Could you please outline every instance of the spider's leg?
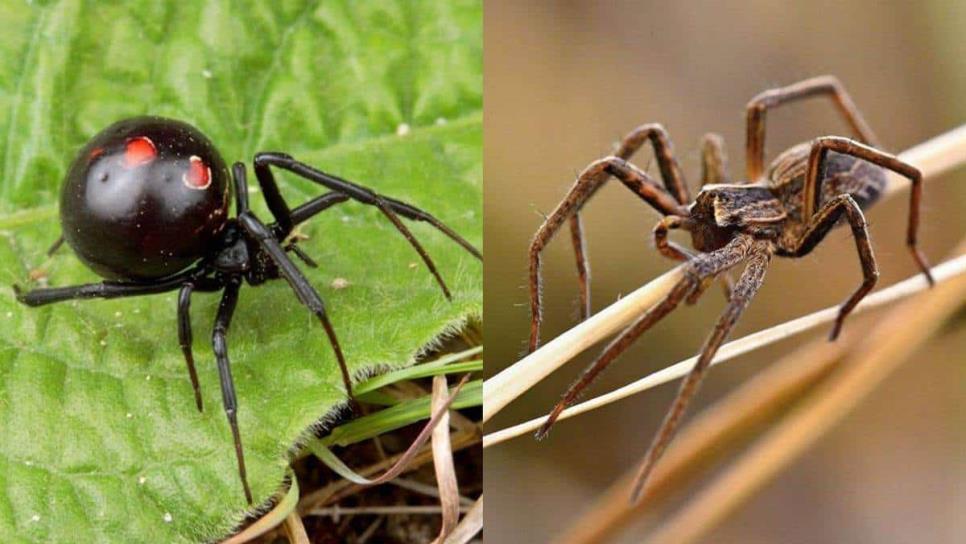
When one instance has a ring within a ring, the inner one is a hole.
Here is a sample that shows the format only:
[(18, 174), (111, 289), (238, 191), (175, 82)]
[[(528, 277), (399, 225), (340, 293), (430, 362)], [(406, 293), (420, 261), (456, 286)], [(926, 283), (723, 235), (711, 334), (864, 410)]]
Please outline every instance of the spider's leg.
[(906, 244), (915, 262), (930, 284), (935, 285), (928, 262), (923, 253), (917, 248), (917, 238), (922, 191), (922, 174), (917, 168), (893, 155), (845, 138), (828, 136), (818, 138), (813, 141), (808, 161), (803, 196), (803, 218), (808, 220), (819, 206), (822, 193), (821, 188), (824, 166), (828, 151), (832, 151), (864, 160), (896, 173), (910, 180), (911, 189), (906, 238)]
[(803, 235), (796, 243), (795, 247), (789, 248), (789, 254), (794, 257), (802, 257), (812, 251), (838, 222), (844, 214), (850, 225), (863, 272), (863, 281), (859, 288), (841, 306), (829, 339), (834, 340), (838, 337), (845, 319), (858, 303), (874, 288), (879, 275), (878, 268), (871, 243), (865, 218), (858, 204), (850, 195), (844, 194), (836, 197), (826, 203), (810, 220)]
[[(702, 139), (702, 186), (709, 184), (723, 184), (732, 182), (728, 169), (728, 159), (725, 146), (725, 142), (722, 136), (716, 133), (706, 133)], [(724, 271), (718, 277), (725, 299), (729, 301), (734, 283), (730, 271)], [(690, 305), (694, 300), (688, 300)], [(702, 290), (706, 289), (708, 284)]]
[(198, 270), (192, 269), (162, 279), (148, 282), (126, 282), (110, 281), (72, 286), (51, 288), (43, 288), (24, 291), (17, 285), (13, 286), (18, 301), (29, 306), (38, 306), (75, 299), (100, 298), (118, 298), (154, 294), (172, 291), (180, 288), (185, 282), (190, 281), (198, 274)]
[(219, 373), (225, 411), (233, 437), (239, 474), (248, 504), (253, 504), (252, 494), (248, 483), (242, 444), (237, 419), (237, 402), (228, 353), (227, 344), (227, 335), (232, 317), (236, 308), (241, 282), (240, 277), (234, 276), (227, 279), (226, 284), (216, 317), (212, 337), (213, 350), (216, 358)]
[(296, 255), (300, 260), (308, 266), (312, 268), (318, 268), (317, 262), (313, 259), (306, 253), (293, 241), (284, 246), (285, 251), (290, 251)]
[(647, 141), (651, 142), (662, 180), (667, 191), (682, 205), (687, 205), (691, 200), (685, 179), (680, 167), (673, 155), (673, 147), (666, 129), (658, 123), (651, 123), (642, 125), (634, 129), (623, 139), (614, 155), (628, 161)]
[[(638, 126), (622, 139), (614, 155), (628, 161), (647, 141), (651, 143), (665, 189), (681, 204), (687, 204), (690, 200), (685, 179), (680, 167), (673, 155), (673, 147), (668, 134), (664, 127), (656, 122)], [(572, 243), (575, 253), (580, 299), (580, 316), (583, 321), (591, 315), (590, 294), (590, 277), (589, 262), (581, 217), (579, 208), (569, 219)]]
[[(282, 153), (262, 152), (255, 156), (255, 171), (259, 182), (263, 187), (267, 185), (277, 185), (269, 166), (274, 166), (293, 173), (303, 178), (344, 194), (350, 198), (367, 205), (376, 205), (380, 199), (395, 213), (413, 221), (420, 221), (428, 223), (454, 241), (478, 259), (482, 259), (481, 252), (461, 236), (434, 216), (410, 204), (378, 193), (368, 188), (333, 175), (323, 172)], [(307, 219), (312, 216), (307, 212), (301, 220)]]
[(350, 200), (349, 196), (342, 193), (333, 191), (314, 198), (307, 202), (295, 208), (291, 212), (291, 221), (293, 225), (297, 225), (337, 204)]
[[(541, 306), (541, 293), (540, 254), (565, 221), (575, 216), (590, 198), (613, 176), (617, 178), (640, 198), (665, 215), (687, 215), (687, 213), (669, 193), (644, 172), (619, 157), (608, 157), (594, 162), (579, 175), (574, 185), (553, 212), (548, 216), (535, 235), (529, 250), (529, 277), (531, 320), (529, 351), (534, 351), (539, 343), (539, 330), (542, 319)], [(576, 254), (583, 256), (583, 244), (575, 244)], [(586, 279), (586, 275), (581, 281), (583, 287)]]
[(580, 303), (580, 319), (584, 320), (590, 317), (591, 313), (590, 288), (590, 270), (589, 261), (586, 250), (586, 241), (584, 235), (583, 223), (579, 212), (576, 212), (570, 217), (569, 222), (572, 242), (574, 249), (578, 279)]
[(746, 164), (748, 182), (756, 182), (763, 173), (766, 110), (783, 104), (817, 96), (828, 96), (847, 122), (855, 135), (864, 143), (878, 147), (878, 140), (847, 92), (837, 78), (828, 75), (811, 78), (785, 87), (765, 91), (754, 97), (747, 105)]
[(538, 439), (545, 437), (563, 410), (573, 403), (607, 366), (630, 346), (638, 337), (671, 312), (700, 285), (702, 281), (736, 265), (745, 259), (753, 244), (750, 237), (738, 236), (722, 248), (713, 252), (699, 254), (686, 265), (684, 275), (663, 300), (651, 308), (613, 339), (570, 387), (562, 398), (554, 407), (536, 434)]
[(721, 184), (730, 182), (730, 176), (728, 172), (728, 162), (724, 139), (721, 135), (714, 133), (707, 133), (703, 136), (701, 145), (702, 161), (702, 186), (708, 184)]
[[(330, 192), (315, 198), (293, 210), (289, 211), (287, 206), (282, 200), (283, 209), (279, 209), (277, 203), (273, 215), (277, 209), (280, 216), (276, 216), (276, 222), (269, 226), (277, 240), (283, 240), (290, 234), (293, 224), (297, 224), (301, 221), (295, 219), (301, 217), (308, 218), (334, 205), (348, 200), (347, 196), (334, 192)], [(233, 166), (233, 179), (236, 196), (238, 216), (250, 210), (247, 189), (247, 174), (244, 163), (236, 162)], [(293, 240), (283, 248), (287, 251), (291, 251), (310, 267), (316, 268), (318, 264), (299, 248)]]
[(237, 218), (239, 223), (254, 241), (261, 247), (277, 266), (281, 275), (289, 284), (299, 301), (317, 316), (324, 328), (338, 362), (348, 397), (353, 398), (351, 379), (340, 344), (325, 309), (322, 299), (306, 278), (288, 256), (273, 234), (271, 230), (248, 211)]
[(405, 238), (417, 252), (443, 292), (446, 299), (451, 300), (452, 296), (445, 282), (436, 267), (435, 263), (414, 235), (409, 229), (399, 218), (385, 200), (377, 197), (375, 204), (378, 208)]
[(653, 468), (674, 436), (690, 401), (696, 392), (707, 371), (714, 356), (761, 285), (772, 254), (770, 247), (762, 244), (756, 246), (747, 260), (746, 267), (738, 281), (728, 305), (704, 345), (694, 367), (685, 378), (654, 439), (646, 454), (636, 477), (632, 493), (632, 502), (637, 502)]
[(194, 287), (194, 283), (188, 282), (183, 284), (179, 293), (177, 310), (179, 343), (185, 359), (194, 393), (196, 404), (199, 412), (203, 412), (203, 403), (201, 395), (199, 382), (194, 362), (192, 347), (192, 334), (190, 318), (190, 300)]
[(255, 171), (261, 187), (274, 187), (265, 193), (278, 194), (277, 184), (271, 171), (271, 166), (276, 166), (333, 190), (343, 193), (352, 199), (368, 205), (376, 206), (390, 221), (418, 253), (448, 299), (451, 297), (448, 289), (431, 258), (409, 229), (402, 222), (398, 216), (429, 223), (455, 241), (476, 257), (482, 259), (481, 253), (453, 230), (429, 214), (409, 204), (379, 194), (367, 188), (338, 177), (322, 172), (287, 155), (279, 153), (258, 153), (255, 158)]
[(63, 235), (60, 235), (55, 241), (49, 248), (46, 253), (47, 257), (53, 256), (65, 242)]

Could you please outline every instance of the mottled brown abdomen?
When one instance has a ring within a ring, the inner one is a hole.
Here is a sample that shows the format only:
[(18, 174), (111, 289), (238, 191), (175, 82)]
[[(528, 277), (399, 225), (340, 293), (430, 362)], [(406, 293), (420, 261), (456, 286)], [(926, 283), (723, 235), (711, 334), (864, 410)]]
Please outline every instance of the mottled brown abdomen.
[[(830, 151), (825, 162), (825, 171), (822, 176), (820, 206), (832, 198), (842, 194), (850, 194), (862, 209), (866, 209), (878, 199), (884, 189), (887, 180), (885, 170), (864, 160)], [(768, 184), (784, 203), (787, 211), (792, 218), (801, 219), (802, 195), (811, 142), (806, 142), (792, 147), (781, 154), (772, 162), (766, 174)]]

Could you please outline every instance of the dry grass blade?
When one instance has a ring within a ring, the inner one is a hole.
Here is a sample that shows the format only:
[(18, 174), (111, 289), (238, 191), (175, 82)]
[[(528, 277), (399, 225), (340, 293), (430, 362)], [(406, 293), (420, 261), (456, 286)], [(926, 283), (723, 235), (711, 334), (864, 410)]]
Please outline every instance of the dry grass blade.
[[(439, 491), (439, 496), (442, 513), (442, 521), (439, 535), (434, 543), (441, 544), (455, 528), (459, 519), (460, 499), (450, 440), (449, 419), (449, 414), (445, 411), (438, 424), (432, 432), (432, 446), (435, 474)], [(432, 401), (432, 407), (433, 413), (446, 402), (447, 392), (447, 384), (445, 375), (438, 375), (433, 378)]]
[[(818, 440), (868, 395), (961, 308), (966, 300), (966, 276), (959, 276), (895, 308), (848, 353), (839, 371), (793, 409), (781, 424), (766, 434), (745, 454), (692, 500), (677, 514), (669, 519), (656, 530), (650, 541), (658, 543), (691, 543), (703, 535)], [(916, 315), (916, 327), (909, 327), (909, 315)], [(957, 253), (966, 252), (966, 240), (958, 248)]]
[[(664, 274), (547, 343), (541, 348), (502, 371), (485, 382), (483, 388), (483, 422), (487, 421), (511, 402), (559, 367), (584, 350), (621, 329), (667, 294), (680, 275), (680, 268), (676, 268)], [(901, 159), (918, 167), (927, 179), (953, 168), (966, 162), (966, 124), (900, 154)], [(890, 176), (890, 182), (885, 192), (886, 197), (909, 185), (903, 179)]]
[(467, 373), (449, 393), (438, 406), (434, 404), (432, 410), (431, 417), (406, 451), (399, 457), (397, 461), (378, 477), (370, 479), (358, 474), (346, 465), (333, 453), (326, 447), (320, 444), (312, 444), (308, 446), (317, 457), (331, 469), (344, 478), (356, 484), (364, 486), (371, 486), (383, 484), (395, 478), (405, 470), (417, 455), (422, 447), (429, 439), (434, 430), (444, 418), (448, 419), (448, 410), (471, 375)]
[(285, 519), (283, 527), (290, 544), (311, 544), (304, 526), (299, 515), (295, 512), (291, 512)]
[(396, 515), (440, 515), (442, 511), (440, 506), (433, 505), (425, 506), (423, 505), (411, 506), (402, 505), (398, 506), (374, 506), (352, 507), (341, 507), (336, 505), (331, 507), (307, 511), (304, 515), (309, 516), (330, 517), (335, 519), (339, 519), (344, 516), (369, 515), (373, 516)]
[[(365, 486), (357, 484), (345, 479), (341, 479), (327, 485), (322, 488), (306, 494), (299, 502), (298, 509), (300, 513), (321, 509), (327, 505), (335, 503), (345, 497), (355, 493)], [(480, 428), (476, 428), (460, 431), (451, 437), (452, 451), (457, 451), (474, 445), (480, 442), (481, 438)], [(360, 475), (368, 477), (386, 469), (397, 462), (403, 454), (397, 454), (379, 462), (355, 471)], [(407, 471), (414, 470), (432, 460), (432, 451), (424, 446), (407, 466)]]
[(594, 502), (560, 537), (561, 544), (588, 544), (606, 541), (620, 533), (631, 521), (647, 512), (653, 512), (656, 504), (698, 477), (703, 470), (743, 443), (745, 438), (782, 416), (787, 408), (811, 391), (815, 385), (831, 373), (860, 334), (852, 330), (837, 342), (815, 341), (782, 358), (696, 417), (694, 421), (682, 430), (681, 435), (670, 448), (663, 462), (657, 467), (641, 503), (632, 506), (627, 499), (636, 468), (630, 470)]
[(483, 497), (481, 496), (466, 514), (463, 519), (456, 528), (447, 538), (443, 544), (465, 544), (475, 537), (482, 529), (483, 525)]
[(288, 477), (290, 484), (289, 488), (278, 504), (240, 532), (225, 539), (221, 544), (244, 544), (272, 530), (285, 522), (286, 518), (293, 513), (298, 503), (299, 491), (297, 480), (291, 472)]
[(633, 467), (603, 494), (569, 527), (560, 534), (559, 544), (592, 544), (606, 541), (615, 536), (637, 517), (653, 509), (656, 503), (677, 491), (735, 448), (740, 446), (753, 433), (777, 419), (787, 407), (809, 391), (817, 383), (826, 378), (840, 360), (853, 333), (848, 331), (840, 341), (833, 343), (822, 340), (814, 341), (805, 348), (784, 357), (743, 384), (723, 399), (698, 415), (695, 420), (683, 429), (657, 467), (641, 501), (635, 506), (628, 501), (637, 467)]
[[(769, 344), (833, 321), (838, 313), (838, 307), (830, 307), (735, 340), (722, 346), (712, 364), (717, 365)], [(560, 414), (558, 421), (582, 414), (686, 375), (694, 365), (698, 357), (692, 357), (662, 369), (624, 386), (570, 407)], [(928, 288), (927, 281), (918, 275), (871, 294), (853, 311), (855, 315), (867, 310), (890, 303)], [(484, 435), (484, 448), (536, 430), (547, 418), (540, 417)], [(937, 282), (941, 282), (966, 273), (966, 256), (961, 256), (938, 265), (932, 270)]]

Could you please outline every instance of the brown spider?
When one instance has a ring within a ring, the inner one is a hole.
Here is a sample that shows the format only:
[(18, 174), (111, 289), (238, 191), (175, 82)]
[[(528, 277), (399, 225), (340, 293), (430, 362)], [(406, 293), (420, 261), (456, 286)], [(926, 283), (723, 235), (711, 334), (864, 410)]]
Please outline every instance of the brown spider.
[[(838, 80), (831, 76), (821, 76), (759, 94), (747, 105), (746, 182), (728, 183), (723, 141), (719, 135), (707, 134), (702, 143), (702, 189), (692, 202), (665, 128), (657, 124), (642, 125), (625, 137), (614, 155), (594, 162), (582, 172), (567, 195), (538, 230), (528, 252), (531, 317), (530, 352), (538, 347), (541, 316), (540, 252), (568, 218), (577, 259), (582, 319), (590, 315), (588, 270), (579, 210), (612, 175), (665, 216), (652, 231), (660, 254), (685, 263), (682, 278), (665, 297), (612, 340), (557, 403), (536, 436), (543, 438), (562, 411), (618, 356), (643, 333), (678, 306), (679, 302), (694, 303), (717, 276), (723, 278), (729, 303), (702, 348), (697, 363), (684, 380), (643, 461), (633, 488), (632, 501), (638, 501), (651, 470), (673, 437), (683, 415), (717, 351), (760, 286), (772, 255), (796, 258), (810, 253), (833, 227), (847, 220), (853, 234), (865, 280), (841, 306), (829, 339), (835, 340), (847, 315), (874, 286), (879, 275), (862, 210), (875, 202), (886, 185), (886, 168), (908, 178), (912, 183), (906, 243), (923, 274), (933, 284), (928, 264), (916, 245), (922, 184), (920, 170), (877, 148), (877, 139)], [(777, 157), (763, 175), (766, 112), (769, 108), (815, 96), (830, 97), (861, 143), (846, 138), (827, 136), (794, 146)], [(664, 187), (627, 160), (648, 140), (652, 143)], [(683, 229), (691, 233), (695, 254), (667, 240), (668, 229)], [(744, 262), (745, 270), (732, 288), (726, 271)]]

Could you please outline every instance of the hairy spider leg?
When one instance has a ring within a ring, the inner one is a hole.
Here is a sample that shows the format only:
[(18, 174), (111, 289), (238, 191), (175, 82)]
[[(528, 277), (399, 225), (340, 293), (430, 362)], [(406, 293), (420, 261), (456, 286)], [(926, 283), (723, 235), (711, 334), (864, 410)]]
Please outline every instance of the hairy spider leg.
[(686, 215), (687, 211), (663, 188), (644, 172), (621, 158), (612, 156), (594, 162), (579, 175), (575, 183), (564, 198), (542, 224), (535, 235), (529, 250), (529, 284), (531, 319), (529, 351), (534, 351), (539, 344), (539, 330), (542, 319), (541, 304), (541, 295), (540, 254), (565, 221), (571, 217), (613, 176), (639, 197), (664, 215)]
[(730, 176), (728, 172), (728, 160), (725, 146), (725, 142), (722, 136), (716, 133), (707, 133), (703, 136), (701, 144), (702, 168), (701, 185), (714, 184), (730, 183)]
[(649, 123), (638, 126), (625, 136), (614, 155), (628, 161), (646, 142), (651, 142), (653, 151), (660, 172), (660, 176), (666, 190), (676, 199), (679, 204), (686, 205), (691, 201), (684, 175), (678, 163), (673, 154), (673, 146), (666, 130), (660, 123)]
[(755, 243), (749, 235), (739, 235), (722, 248), (709, 253), (702, 253), (696, 256), (685, 265), (684, 275), (661, 302), (652, 307), (611, 341), (600, 354), (584, 371), (553, 408), (544, 423), (536, 433), (538, 439), (544, 438), (563, 410), (573, 403), (598, 375), (646, 331), (676, 308), (683, 300), (700, 287), (703, 281), (735, 266), (745, 259)]
[(841, 83), (834, 76), (826, 75), (804, 80), (785, 87), (765, 91), (754, 97), (747, 105), (746, 160), (747, 182), (755, 182), (762, 176), (764, 164), (765, 130), (766, 112), (770, 108), (816, 96), (825, 96), (829, 97), (857, 137), (864, 143), (879, 148), (878, 139)]
[(927, 259), (917, 245), (917, 240), (922, 192), (922, 174), (917, 168), (893, 155), (845, 138), (828, 136), (818, 138), (813, 141), (809, 157), (803, 194), (803, 218), (808, 220), (818, 206), (821, 196), (821, 185), (823, 181), (824, 165), (828, 151), (834, 151), (841, 154), (853, 156), (894, 172), (908, 179), (911, 183), (911, 188), (907, 227), (906, 244), (915, 262), (931, 286), (935, 284)]
[[(247, 198), (238, 199), (238, 223), (266, 253), (278, 268), (280, 274), (288, 283), (301, 303), (314, 313), (322, 324), (337, 360), (348, 397), (353, 400), (351, 377), (339, 342), (333, 327), (328, 317), (323, 301), (318, 293), (286, 253), (273, 232), (249, 211)], [(247, 178), (244, 166), (239, 163), (233, 169), (236, 193), (247, 193)]]
[(579, 299), (579, 309), (581, 322), (590, 317), (592, 310), (590, 294), (590, 265), (586, 247), (586, 241), (582, 218), (578, 209), (568, 220), (573, 248), (578, 279)]
[[(646, 143), (650, 142), (659, 168), (660, 177), (667, 192), (677, 200), (679, 204), (685, 205), (691, 202), (685, 179), (679, 164), (673, 154), (673, 147), (666, 129), (657, 122), (637, 126), (622, 139), (614, 155), (627, 161)], [(578, 208), (569, 219), (571, 238), (575, 256), (578, 279), (581, 321), (587, 318), (591, 315), (590, 287), (590, 266), (580, 211)]]
[[(287, 235), (296, 223), (287, 207), (282, 208), (283, 202), (279, 193), (277, 183), (271, 170), (272, 165), (341, 193), (361, 203), (376, 206), (415, 249), (442, 289), (447, 299), (451, 298), (448, 288), (430, 256), (409, 229), (399, 220), (398, 215), (417, 221), (424, 221), (435, 227), (476, 257), (482, 260), (482, 254), (465, 239), (433, 216), (422, 210), (404, 202), (378, 194), (370, 189), (318, 170), (285, 154), (279, 153), (262, 152), (257, 154), (254, 161), (256, 176), (266, 195), (278, 196), (278, 201), (272, 210), (281, 229)], [(323, 210), (311, 208), (297, 208), (301, 212), (299, 219), (304, 220)]]
[(734, 293), (712, 332), (706, 341), (694, 366), (682, 383), (676, 396), (643, 460), (632, 487), (631, 499), (632, 503), (637, 503), (653, 469), (675, 434), (690, 402), (701, 383), (717, 351), (729, 334), (737, 321), (760, 287), (772, 255), (772, 247), (766, 242), (756, 242), (748, 251), (746, 267), (735, 286)]
[(227, 278), (225, 287), (216, 316), (212, 336), (212, 344), (218, 368), (225, 412), (232, 432), (239, 475), (242, 483), (248, 504), (253, 504), (253, 498), (248, 482), (242, 443), (237, 420), (237, 401), (228, 353), (227, 336), (233, 314), (236, 308), (241, 284), (241, 278), (238, 274)]
[(879, 276), (878, 267), (870, 240), (867, 223), (861, 209), (850, 194), (842, 194), (827, 202), (817, 214), (810, 218), (804, 233), (789, 253), (794, 257), (802, 257), (811, 252), (838, 222), (844, 214), (851, 228), (863, 274), (863, 281), (859, 288), (841, 305), (829, 339), (834, 340), (838, 337), (845, 319), (863, 297), (874, 288)]

